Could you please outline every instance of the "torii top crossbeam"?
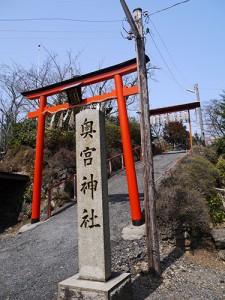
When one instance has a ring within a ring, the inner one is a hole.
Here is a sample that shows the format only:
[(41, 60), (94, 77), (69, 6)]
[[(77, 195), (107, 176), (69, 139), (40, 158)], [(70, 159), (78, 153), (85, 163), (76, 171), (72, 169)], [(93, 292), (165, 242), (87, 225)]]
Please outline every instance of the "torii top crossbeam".
[[(137, 64), (136, 59), (132, 59), (116, 65), (115, 65), (86, 74), (80, 76), (76, 76), (70, 79), (63, 81), (34, 90), (23, 92), (22, 91), (22, 95), (31, 100), (36, 99), (43, 95), (48, 96), (54, 95), (64, 91), (68, 88), (72, 87), (76, 85), (81, 84), (81, 86), (85, 86), (111, 79), (113, 79), (116, 74), (120, 74), (122, 76), (126, 75), (133, 72), (137, 71)], [(146, 63), (149, 62), (149, 58), (146, 55)]]
[[(135, 168), (134, 163), (127, 112), (125, 97), (131, 95), (138, 94), (138, 86), (124, 87), (122, 78), (123, 76), (137, 71), (137, 63), (136, 59), (132, 59), (119, 64), (80, 76), (74, 77), (70, 79), (37, 89), (23, 92), (22, 95), (30, 100), (39, 99), (39, 109), (33, 112), (28, 113), (28, 118), (38, 118), (38, 123), (36, 143), (36, 154), (34, 176), (33, 194), (31, 223), (37, 223), (40, 219), (40, 207), (41, 195), (42, 173), (44, 142), (45, 122), (45, 118), (48, 113), (55, 113), (61, 110), (71, 109), (77, 107), (81, 107), (93, 103), (117, 99), (123, 148), (126, 171), (131, 213), (132, 221), (134, 225), (141, 225), (142, 219)], [(115, 85), (115, 89), (110, 92), (89, 98), (85, 99), (80, 99), (75, 104), (67, 103), (55, 106), (47, 106), (47, 97), (55, 95), (63, 92), (67, 92), (73, 88), (79, 88), (105, 81), (113, 78)], [(146, 63), (150, 61), (146, 55)]]
[(152, 109), (150, 109), (150, 116), (162, 114), (164, 114), (168, 113), (181, 111), (186, 110), (190, 110), (201, 107), (200, 106), (200, 102), (196, 101), (197, 102), (193, 102), (181, 104), (170, 106), (158, 108)]

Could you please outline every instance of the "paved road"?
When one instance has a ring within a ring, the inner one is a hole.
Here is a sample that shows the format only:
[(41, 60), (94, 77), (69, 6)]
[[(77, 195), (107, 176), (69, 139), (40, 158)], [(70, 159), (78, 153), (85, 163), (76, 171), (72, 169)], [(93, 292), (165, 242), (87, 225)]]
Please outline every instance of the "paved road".
[[(78, 272), (77, 259), (77, 242), (76, 205), (72, 205), (64, 211), (37, 227), (22, 234), (16, 235), (12, 237), (2, 237), (0, 240), (0, 300), (43, 300), (56, 299), (57, 289), (57, 283), (71, 276)], [(109, 191), (110, 226), (112, 246), (120, 240), (122, 228), (130, 223), (130, 219), (129, 206), (126, 183), (125, 172), (123, 171), (111, 178), (108, 183)], [(162, 174), (175, 161), (185, 153), (175, 153), (177, 154), (160, 155), (154, 158), (154, 162), (155, 178)], [(143, 193), (143, 185), (141, 163), (137, 163), (136, 168), (139, 187), (139, 192)]]

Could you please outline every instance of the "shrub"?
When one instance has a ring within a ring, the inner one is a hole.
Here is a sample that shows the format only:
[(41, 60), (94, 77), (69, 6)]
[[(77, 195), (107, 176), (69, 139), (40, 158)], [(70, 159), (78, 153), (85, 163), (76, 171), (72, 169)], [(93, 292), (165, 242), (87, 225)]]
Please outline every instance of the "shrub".
[[(221, 218), (221, 214), (218, 210), (212, 209), (212, 200), (215, 195), (215, 188), (221, 184), (219, 172), (215, 165), (211, 161), (215, 162), (213, 152), (203, 150), (199, 146), (197, 151), (191, 156), (183, 160), (181, 164), (177, 168), (172, 176), (165, 179), (161, 182), (161, 184), (157, 199), (157, 215), (160, 223), (163, 227), (168, 226), (172, 227), (173, 230), (180, 225), (185, 224), (189, 226), (194, 230), (209, 233), (209, 224), (212, 218), (213, 222), (217, 218)], [(201, 152), (204, 156), (200, 156)]]
[(66, 148), (69, 150), (75, 150), (75, 135), (74, 131), (70, 131), (54, 130), (46, 130), (45, 146), (47, 150), (51, 152), (53, 154), (57, 153), (61, 148)]
[(0, 167), (2, 171), (11, 172), (21, 172), (28, 173), (32, 172), (34, 163), (35, 151), (34, 149), (28, 146), (18, 146), (20, 147), (10, 149), (3, 160), (0, 165)]
[(216, 152), (219, 157), (220, 155), (224, 157), (222, 158), (225, 158), (225, 138), (221, 138), (214, 141), (216, 142), (213, 143), (213, 147), (214, 147)]
[(75, 173), (76, 173), (76, 155), (75, 151), (71, 151), (67, 149), (63, 148), (60, 148), (58, 152), (51, 156), (46, 157), (45, 162), (45, 167), (43, 171), (43, 189), (46, 193), (48, 187), (54, 183), (58, 183), (61, 180)]
[(200, 156), (205, 158), (210, 162), (213, 164), (216, 164), (218, 159), (216, 152), (212, 149), (214, 148), (209, 148), (201, 146), (194, 146), (193, 149), (193, 155), (196, 156)]
[(182, 186), (199, 191), (207, 200), (215, 193), (214, 188), (220, 186), (221, 182), (218, 170), (215, 166), (202, 156), (190, 156), (185, 159), (181, 165), (179, 166), (174, 175), (174, 180)]
[(135, 118), (131, 118), (129, 119), (130, 133), (133, 147), (138, 146), (142, 145), (141, 144), (141, 140), (140, 125), (136, 120)]
[(225, 159), (221, 156), (220, 156), (216, 165), (217, 168), (220, 176), (222, 180), (225, 180)]
[(169, 185), (168, 179), (167, 181), (167, 186), (161, 188), (157, 196), (157, 214), (159, 222), (162, 228), (169, 227), (175, 230), (180, 224), (185, 224), (191, 227), (193, 231), (200, 231), (205, 233), (209, 231), (210, 216), (208, 211), (207, 204), (204, 198), (199, 191), (192, 189), (184, 189), (183, 186), (174, 185), (172, 180)]
[(29, 183), (26, 187), (25, 191), (23, 195), (23, 199), (25, 203), (30, 204), (31, 204), (32, 200), (33, 189), (31, 184)]
[(36, 140), (36, 124), (37, 124), (36, 120), (32, 119), (32, 120), (27, 119), (19, 123), (14, 123), (12, 127), (11, 138), (10, 136), (9, 144), (10, 148), (17, 148), (22, 145), (27, 146), (34, 148), (35, 148)]
[(221, 209), (223, 205), (222, 199), (217, 195), (213, 196), (212, 196), (209, 201), (210, 212), (213, 223), (223, 223), (225, 220), (225, 212)]
[(31, 210), (28, 210), (26, 213), (27, 218), (30, 219), (31, 217), (31, 212), (32, 214)]
[(105, 128), (106, 132), (106, 149), (107, 157), (109, 157), (113, 156), (122, 152), (122, 144), (121, 139), (120, 128), (117, 124), (107, 123)]
[(64, 191), (60, 191), (58, 192), (53, 195), (53, 199), (52, 200), (54, 203), (54, 208), (56, 208), (61, 207), (67, 203), (71, 202), (71, 198), (69, 194)]

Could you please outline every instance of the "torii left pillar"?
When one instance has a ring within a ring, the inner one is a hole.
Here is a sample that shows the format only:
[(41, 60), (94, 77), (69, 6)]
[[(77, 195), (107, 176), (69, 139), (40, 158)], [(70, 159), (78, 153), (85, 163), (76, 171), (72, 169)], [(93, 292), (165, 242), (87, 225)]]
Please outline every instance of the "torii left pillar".
[(43, 158), (44, 140), (45, 126), (45, 122), (46, 114), (44, 113), (44, 109), (46, 106), (46, 96), (40, 96), (40, 101), (39, 112), (37, 129), (36, 148), (35, 166), (34, 173), (33, 194), (32, 205), (31, 224), (36, 223), (40, 221), (40, 206), (41, 196), (42, 178)]

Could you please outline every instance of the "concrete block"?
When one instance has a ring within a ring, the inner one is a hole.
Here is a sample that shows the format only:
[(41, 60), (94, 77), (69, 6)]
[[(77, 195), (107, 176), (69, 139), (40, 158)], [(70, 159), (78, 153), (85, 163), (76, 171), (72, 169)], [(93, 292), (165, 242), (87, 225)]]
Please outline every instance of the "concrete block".
[(102, 282), (80, 279), (79, 277), (79, 273), (59, 283), (58, 288), (58, 295), (57, 300), (81, 300), (79, 299), (86, 300), (131, 300), (131, 278), (130, 274), (126, 273), (121, 274), (117, 273), (112, 273), (111, 279), (106, 282)]
[(131, 224), (124, 228), (123, 228), (122, 232), (122, 236), (124, 240), (133, 240), (140, 239), (146, 235), (146, 225), (144, 224), (140, 226), (135, 226)]
[(41, 221), (33, 224), (29, 223), (23, 226), (19, 229), (19, 234), (20, 234), (35, 228), (40, 225), (49, 220), (45, 220), (47, 221)]

